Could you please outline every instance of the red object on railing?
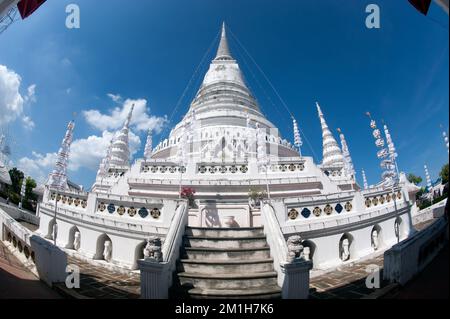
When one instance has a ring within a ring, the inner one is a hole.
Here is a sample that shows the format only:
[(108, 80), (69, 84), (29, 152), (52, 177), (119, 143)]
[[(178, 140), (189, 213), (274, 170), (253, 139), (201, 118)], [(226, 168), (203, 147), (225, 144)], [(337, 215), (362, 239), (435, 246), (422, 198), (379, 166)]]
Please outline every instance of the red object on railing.
[(17, 5), (17, 7), (19, 11), (22, 18), (23, 19), (27, 18), (29, 16), (35, 12), (46, 0), (21, 0)]

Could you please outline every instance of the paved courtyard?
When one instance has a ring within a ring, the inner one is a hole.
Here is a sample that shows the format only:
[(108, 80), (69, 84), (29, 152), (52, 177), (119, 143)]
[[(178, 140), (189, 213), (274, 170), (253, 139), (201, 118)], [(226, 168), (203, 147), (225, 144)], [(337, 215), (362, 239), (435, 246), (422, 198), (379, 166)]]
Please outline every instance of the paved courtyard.
[[(41, 282), (24, 267), (17, 258), (10, 253), (4, 244), (0, 242), (0, 298), (59, 298), (63, 296), (69, 298), (121, 299), (134, 299), (140, 297), (140, 279), (138, 273), (124, 274), (112, 271), (98, 265), (94, 265), (68, 255), (68, 263), (77, 265), (81, 270), (80, 289), (67, 289), (64, 284), (57, 285), (56, 291), (51, 289)], [(365, 282), (368, 275), (366, 270), (369, 265), (377, 265), (380, 269), (381, 288), (389, 288), (389, 284), (382, 281), (383, 253), (379, 256), (360, 262), (340, 267), (334, 270), (311, 279), (310, 286), (310, 299), (357, 299), (371, 297), (378, 289), (368, 289)], [(391, 292), (387, 295), (392, 298), (406, 298), (420, 295), (433, 276), (433, 270), (425, 269), (424, 274), (424, 279), (411, 283), (411, 292), (409, 296), (407, 292)], [(448, 259), (446, 266), (439, 260), (446, 258), (442, 257), (429, 268), (440, 269), (447, 267), (447, 279), (448, 277)], [(417, 230), (422, 230), (434, 222), (434, 220), (422, 223), (415, 226)], [(446, 292), (448, 297), (448, 285)], [(446, 289), (441, 285), (441, 289)]]
[[(310, 282), (310, 299), (355, 299), (366, 298), (378, 292), (377, 289), (369, 289), (366, 285), (366, 279), (371, 273), (367, 271), (368, 265), (377, 265), (380, 269), (380, 289), (389, 289), (389, 283), (382, 280), (383, 276), (383, 262), (384, 260), (383, 255), (354, 264), (350, 264), (337, 268), (337, 269), (322, 275), (312, 278)], [(415, 225), (416, 230), (421, 231), (436, 221), (434, 220), (430, 220), (425, 222)]]
[(79, 259), (68, 256), (68, 263), (70, 264), (77, 265), (80, 269), (81, 274), (80, 279), (80, 288), (73, 291), (69, 291), (64, 284), (60, 284), (58, 287), (66, 296), (71, 297), (78, 298), (82, 297), (98, 299), (135, 299), (140, 297), (140, 278), (139, 274), (122, 274), (117, 272), (113, 272), (107, 269), (93, 265)]
[(0, 299), (61, 299), (60, 295), (43, 283), (24, 267), (20, 261), (13, 255), (9, 251), (5, 245), (0, 240)]

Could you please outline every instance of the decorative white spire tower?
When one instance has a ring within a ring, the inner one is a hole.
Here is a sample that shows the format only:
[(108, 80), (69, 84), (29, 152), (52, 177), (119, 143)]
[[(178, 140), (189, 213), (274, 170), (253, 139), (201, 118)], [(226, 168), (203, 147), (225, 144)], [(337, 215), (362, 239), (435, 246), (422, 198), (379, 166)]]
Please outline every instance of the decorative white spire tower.
[[(447, 148), (448, 154), (449, 152), (449, 139), (445, 130), (443, 130), (442, 137), (443, 135), (444, 142)], [(441, 129), (443, 129), (442, 125), (441, 124)]]
[(145, 159), (147, 160), (151, 159), (152, 151), (153, 153), (152, 142), (152, 131), (150, 128), (148, 131), (146, 145), (145, 144), (144, 155)]
[(301, 149), (301, 147), (303, 144), (301, 137), (296, 119), (293, 116), (292, 118), (293, 122), (294, 138), (294, 144), (297, 148), (300, 156), (302, 156)]
[(221, 38), (216, 56), (215, 60), (233, 60), (229, 48), (226, 32), (225, 22), (223, 22), (222, 25)]
[(322, 111), (318, 102), (316, 104), (321, 124), (322, 128), (323, 146), (323, 156), (322, 165), (325, 167), (344, 167), (344, 159), (342, 153), (325, 120)]
[(26, 192), (26, 182), (28, 178), (28, 176), (24, 176), (23, 180), (22, 181), (21, 187), (20, 196), (19, 208), (22, 208), (22, 204), (25, 198)]
[(100, 165), (99, 169), (97, 173), (97, 178), (102, 178), (108, 176), (109, 168), (110, 168), (111, 152), (113, 143), (113, 139), (111, 139), (110, 143), (107, 150), (106, 155), (103, 159)]
[(130, 164), (129, 138), (129, 127), (131, 120), (134, 108), (134, 104), (133, 104), (125, 122), (123, 127), (120, 132), (116, 136), (112, 145), (111, 149), (110, 168), (119, 168), (128, 167)]
[(383, 183), (385, 187), (391, 187), (396, 183), (397, 179), (396, 180), (397, 175), (395, 171), (395, 162), (392, 160), (388, 149), (385, 148), (385, 142), (381, 134), (381, 132), (377, 127), (376, 121), (371, 118), (370, 111), (365, 114), (371, 119), (370, 126), (373, 131), (373, 136), (375, 139), (375, 144), (380, 150), (377, 152), (377, 156), (381, 161), (380, 165), (383, 170), (382, 177)]
[(67, 179), (67, 168), (69, 159), (70, 151), (70, 147), (73, 140), (73, 132), (75, 125), (73, 121), (70, 121), (67, 127), (67, 131), (63, 140), (57, 156), (57, 160), (54, 168), (48, 179), (47, 184), (50, 188), (60, 190), (64, 190), (68, 188)]
[(362, 173), (363, 183), (364, 185), (363, 186), (366, 191), (369, 187), (368, 183), (364, 169), (362, 169)]
[(425, 174), (427, 186), (429, 191), (431, 192), (432, 186), (432, 181), (430, 176), (429, 173), (427, 166), (428, 165), (424, 165)]
[(259, 123), (256, 123), (256, 128), (255, 133), (256, 133), (257, 153), (257, 160), (258, 164), (262, 166), (267, 165), (268, 161), (266, 146), (266, 141), (264, 133), (264, 129), (260, 127)]
[(347, 175), (354, 179), (355, 175), (355, 172), (351, 157), (345, 137), (340, 128), (336, 129), (338, 130), (340, 137), (342, 152), (344, 159), (344, 168)]
[(396, 152), (396, 151), (392, 138), (388, 129), (387, 125), (385, 123), (384, 128), (384, 130), (386, 138), (386, 142), (387, 142), (390, 159), (391, 161), (395, 166), (397, 177), (399, 176), (399, 172), (396, 159), (397, 159), (398, 155)]

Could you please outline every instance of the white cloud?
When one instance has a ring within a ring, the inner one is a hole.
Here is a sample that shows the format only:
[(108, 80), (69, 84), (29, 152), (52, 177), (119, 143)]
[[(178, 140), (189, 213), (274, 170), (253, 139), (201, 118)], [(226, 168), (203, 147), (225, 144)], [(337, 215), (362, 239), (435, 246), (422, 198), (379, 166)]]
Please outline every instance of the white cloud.
[(19, 92), (19, 90), (21, 83), (21, 78), (18, 74), (11, 70), (9, 70), (5, 65), (0, 65), (0, 125), (8, 123), (13, 121), (22, 114), (23, 110), (24, 99)]
[(45, 182), (56, 161), (57, 157), (57, 153), (48, 153), (44, 155), (34, 152), (32, 154), (32, 158), (25, 157), (20, 159), (17, 164), (17, 167), (28, 175), (35, 179), (37, 181), (41, 183)]
[(30, 131), (34, 129), (35, 125), (34, 121), (29, 117), (28, 116), (24, 116), (22, 119), (22, 121), (24, 125), (25, 129), (30, 130)]
[(35, 103), (37, 101), (36, 98), (36, 84), (33, 84), (29, 86), (27, 90), (27, 94), (24, 99), (26, 103), (27, 102), (30, 102)]
[[(70, 173), (76, 172), (81, 168), (85, 168), (93, 171), (97, 171), (101, 160), (106, 154), (106, 151), (114, 134), (105, 130), (101, 136), (92, 135), (84, 139), (79, 139), (74, 141), (71, 146), (71, 150), (69, 160), (68, 172), (70, 177)], [(52, 170), (57, 158), (57, 153), (52, 153), (42, 154), (35, 152), (33, 152), (31, 157), (26, 157), (19, 159), (17, 167), (30, 175), (38, 181), (42, 183), (46, 181), (48, 175)], [(129, 138), (130, 150), (131, 156), (134, 156), (141, 146), (141, 141), (139, 137), (130, 131)]]
[(27, 89), (27, 94), (23, 97), (19, 92), (22, 80), (20, 76), (17, 73), (3, 65), (0, 65), (0, 125), (15, 121), (18, 118), (22, 117), (22, 121), (26, 129), (33, 129), (35, 125), (31, 118), (28, 116), (23, 116), (24, 103), (36, 103), (36, 84), (32, 84)]
[(109, 112), (109, 114), (103, 114), (99, 111), (94, 109), (83, 111), (83, 115), (88, 123), (93, 127), (100, 130), (117, 130), (122, 126), (126, 119), (133, 104), (135, 105), (131, 123), (138, 131), (146, 131), (151, 129), (157, 133), (159, 133), (167, 122), (167, 117), (150, 116), (147, 106), (147, 101), (144, 99), (139, 99), (135, 100), (127, 99), (121, 107), (116, 107)]
[(108, 93), (107, 96), (113, 100), (115, 102), (119, 102), (123, 99), (122, 98), (121, 96), (117, 94), (117, 95), (110, 93)]

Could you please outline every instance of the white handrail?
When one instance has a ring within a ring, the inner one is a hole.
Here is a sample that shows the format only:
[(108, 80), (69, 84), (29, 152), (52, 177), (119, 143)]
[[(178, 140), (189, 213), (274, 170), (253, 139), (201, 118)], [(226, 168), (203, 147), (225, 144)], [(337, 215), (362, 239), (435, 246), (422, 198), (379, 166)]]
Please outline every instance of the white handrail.
[(181, 202), (175, 213), (166, 237), (162, 246), (162, 250), (163, 260), (166, 264), (167, 269), (166, 273), (169, 277), (169, 288), (172, 283), (172, 274), (175, 269), (177, 260), (179, 256), (180, 251), (180, 247), (182, 243), (183, 237), (188, 221), (188, 212), (189, 208), (186, 202)]
[(272, 257), (274, 260), (274, 268), (278, 274), (278, 284), (282, 286), (284, 279), (284, 273), (281, 268), (281, 265), (287, 263), (288, 247), (285, 239), (280, 227), (280, 225), (274, 211), (273, 207), (269, 204), (264, 204), (262, 211), (262, 218), (264, 227), (264, 231), (266, 235), (267, 241), (269, 245)]

